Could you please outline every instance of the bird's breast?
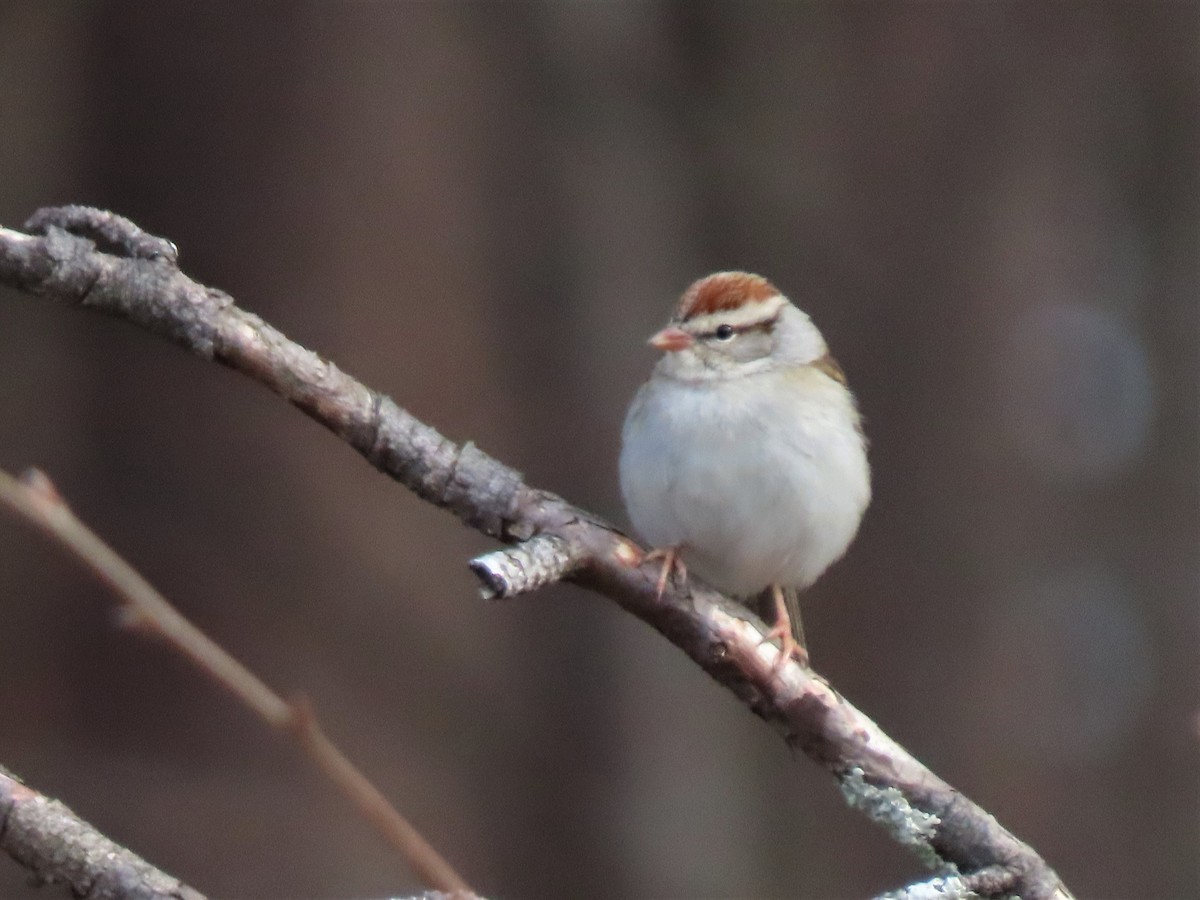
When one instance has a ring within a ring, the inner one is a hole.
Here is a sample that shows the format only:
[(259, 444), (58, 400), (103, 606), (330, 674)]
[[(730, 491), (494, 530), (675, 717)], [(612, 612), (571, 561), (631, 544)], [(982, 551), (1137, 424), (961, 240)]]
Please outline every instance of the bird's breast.
[(683, 545), (686, 563), (713, 586), (737, 595), (751, 594), (773, 583), (805, 587), (844, 552), (855, 533), (870, 494), (866, 456), (852, 397), (841, 387), (817, 372), (784, 370), (750, 378), (695, 384), (655, 378), (641, 389), (625, 422), (620, 468), (622, 489), (633, 526), (654, 546)]

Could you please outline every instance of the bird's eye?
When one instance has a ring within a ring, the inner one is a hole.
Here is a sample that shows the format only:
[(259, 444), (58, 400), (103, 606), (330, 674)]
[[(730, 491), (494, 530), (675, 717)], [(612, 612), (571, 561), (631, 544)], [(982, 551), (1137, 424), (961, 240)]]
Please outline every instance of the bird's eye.
[(735, 330), (730, 324), (722, 324), (717, 327), (714, 333), (715, 337), (721, 341), (727, 341), (733, 338), (735, 334)]

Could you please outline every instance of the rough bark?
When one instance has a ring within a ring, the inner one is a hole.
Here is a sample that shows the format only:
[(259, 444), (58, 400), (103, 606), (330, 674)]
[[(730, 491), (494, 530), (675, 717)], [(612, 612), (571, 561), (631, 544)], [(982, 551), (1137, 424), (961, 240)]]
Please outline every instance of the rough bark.
[(74, 896), (88, 900), (205, 900), (200, 893), (161, 871), (106, 837), (60, 802), (43, 795), (0, 768), (0, 848), (28, 870), (36, 881), (47, 884), (65, 884)]

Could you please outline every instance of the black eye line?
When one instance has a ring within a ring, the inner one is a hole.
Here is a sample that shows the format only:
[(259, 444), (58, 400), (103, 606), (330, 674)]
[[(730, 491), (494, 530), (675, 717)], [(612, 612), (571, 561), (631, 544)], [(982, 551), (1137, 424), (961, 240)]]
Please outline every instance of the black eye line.
[[(727, 341), (738, 335), (753, 331), (769, 332), (776, 322), (774, 317), (763, 321), (741, 325), (733, 325), (729, 323), (723, 323), (713, 330), (699, 335), (701, 339), (715, 339)], [(720, 333), (724, 329), (728, 329), (728, 336), (723, 338)]]

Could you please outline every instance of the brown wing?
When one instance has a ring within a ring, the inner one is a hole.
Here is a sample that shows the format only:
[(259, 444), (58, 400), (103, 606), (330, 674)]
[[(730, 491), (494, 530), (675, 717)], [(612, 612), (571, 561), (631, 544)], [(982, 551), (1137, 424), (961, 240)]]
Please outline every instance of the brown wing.
[(843, 370), (840, 365), (833, 356), (826, 352), (826, 354), (818, 359), (812, 362), (811, 366), (844, 386), (847, 386), (847, 380)]

